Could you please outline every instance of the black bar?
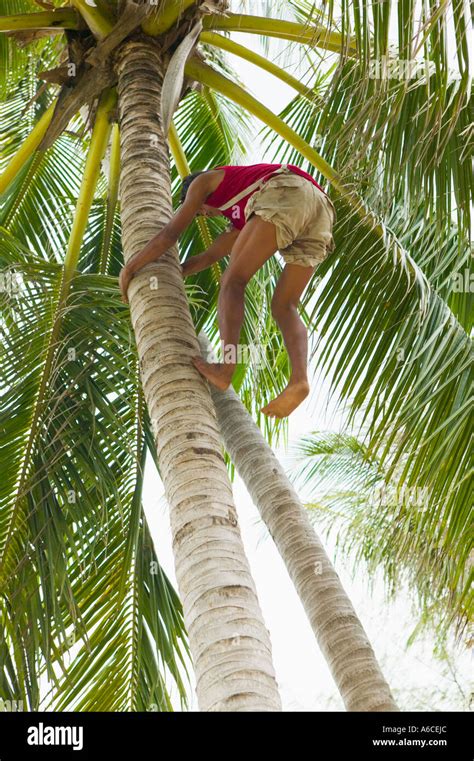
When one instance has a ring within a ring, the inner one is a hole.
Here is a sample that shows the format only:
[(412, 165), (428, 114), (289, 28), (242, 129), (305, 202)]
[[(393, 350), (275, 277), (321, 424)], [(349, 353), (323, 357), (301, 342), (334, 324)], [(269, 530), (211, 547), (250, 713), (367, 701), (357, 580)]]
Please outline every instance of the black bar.
[[(455, 761), (471, 761), (474, 757), (468, 727), (471, 717), (469, 713), (455, 712), (348, 713), (342, 712), (218, 713), (104, 713), (0, 712), (0, 761), (16, 761), (24, 758), (91, 759), (119, 758), (152, 759), (168, 755), (171, 749), (182, 754), (189, 742), (189, 752), (220, 756), (239, 751), (253, 756), (260, 749), (267, 759), (274, 746), (280, 755), (304, 755), (316, 760), (365, 758), (394, 759), (449, 759)], [(222, 731), (222, 739), (215, 743)]]

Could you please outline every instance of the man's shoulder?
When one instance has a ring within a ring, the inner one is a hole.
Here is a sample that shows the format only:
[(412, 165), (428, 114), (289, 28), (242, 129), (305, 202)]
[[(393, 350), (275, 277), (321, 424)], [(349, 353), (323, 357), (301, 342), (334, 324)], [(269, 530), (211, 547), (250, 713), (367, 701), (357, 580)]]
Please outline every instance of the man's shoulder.
[(213, 185), (213, 189), (216, 189), (221, 182), (224, 178), (226, 173), (224, 168), (215, 168), (210, 170), (211, 180), (211, 184)]
[(211, 169), (200, 174), (191, 182), (187, 196), (190, 198), (195, 197), (197, 198), (210, 195), (216, 190), (222, 180), (224, 173), (219, 170)]
[(214, 192), (223, 180), (225, 176), (225, 170), (222, 168), (215, 168), (207, 171), (198, 177), (197, 179), (200, 180), (200, 187), (204, 188), (210, 193)]

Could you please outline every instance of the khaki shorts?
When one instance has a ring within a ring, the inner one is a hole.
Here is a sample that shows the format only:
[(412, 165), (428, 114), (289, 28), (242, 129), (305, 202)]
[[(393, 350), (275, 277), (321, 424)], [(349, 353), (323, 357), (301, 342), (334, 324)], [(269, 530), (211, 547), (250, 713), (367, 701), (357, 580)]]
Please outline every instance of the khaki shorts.
[(309, 267), (318, 266), (335, 247), (332, 231), (336, 218), (336, 209), (327, 195), (307, 179), (288, 170), (267, 180), (264, 185), (251, 196), (245, 207), (245, 222), (254, 213), (275, 225), (278, 248), (286, 263)]

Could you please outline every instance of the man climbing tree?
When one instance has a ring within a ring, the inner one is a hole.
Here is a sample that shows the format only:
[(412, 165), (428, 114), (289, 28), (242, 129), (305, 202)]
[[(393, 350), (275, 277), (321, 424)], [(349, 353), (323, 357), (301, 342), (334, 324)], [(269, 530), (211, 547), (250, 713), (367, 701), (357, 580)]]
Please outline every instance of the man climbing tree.
[(245, 288), (252, 277), (277, 250), (283, 255), (285, 266), (276, 286), (271, 303), (272, 314), (281, 331), (291, 364), (291, 377), (285, 390), (261, 410), (266, 416), (282, 418), (288, 416), (309, 393), (307, 370), (307, 331), (297, 311), (300, 299), (315, 269), (335, 247), (332, 231), (336, 216), (335, 207), (325, 192), (308, 173), (294, 165), (261, 163), (247, 166), (222, 166), (189, 175), (183, 181), (180, 207), (163, 229), (136, 255), (129, 260), (120, 273), (120, 287), (125, 301), (130, 280), (138, 270), (162, 256), (178, 239), (196, 215), (212, 216), (221, 214), (230, 219), (229, 229), (220, 235), (206, 251), (187, 260), (182, 266), (183, 277), (203, 270), (230, 253), (229, 264), (222, 276), (218, 304), (218, 319), (224, 362), (207, 362), (198, 356), (193, 358), (194, 365), (203, 376), (216, 387), (223, 390), (230, 385), (236, 365), (237, 351), (244, 314)]

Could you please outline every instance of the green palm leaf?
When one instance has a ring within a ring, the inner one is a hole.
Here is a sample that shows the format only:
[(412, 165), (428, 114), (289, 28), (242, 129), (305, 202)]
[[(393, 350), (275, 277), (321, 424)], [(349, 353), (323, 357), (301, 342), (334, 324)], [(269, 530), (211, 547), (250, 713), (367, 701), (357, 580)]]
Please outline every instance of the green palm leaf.
[[(17, 679), (31, 708), (37, 708), (41, 698), (37, 674), (44, 672), (55, 683), (53, 705), (80, 705), (81, 710), (144, 710), (152, 704), (159, 710), (170, 710), (171, 705), (164, 679), (165, 671), (175, 681), (182, 699), (186, 696), (182, 679), (183, 659), (179, 638), (186, 651), (180, 604), (156, 557), (140, 503), (146, 445), (145, 433), (149, 428), (138, 381), (137, 361), (130, 328), (113, 282), (108, 276), (77, 275), (62, 317), (62, 326), (35, 440), (31, 440), (31, 423), (52, 317), (50, 292), (61, 283), (61, 267), (34, 257), (10, 236), (3, 236), (1, 267), (22, 272), (22, 287), (6, 296), (4, 307), (5, 324), (1, 374), (8, 388), (2, 399), (1, 428), (6, 447), (2, 447), (1, 523), (3, 596), (1, 605), (5, 639), (15, 654)], [(27, 450), (29, 466), (18, 493), (18, 471), (26, 465), (20, 453)], [(69, 667), (64, 658), (77, 642), (81, 647)], [(100, 688), (106, 672), (106, 684), (115, 683), (112, 691)], [(25, 664), (21, 654), (28, 652), (31, 663)], [(107, 435), (112, 425), (115, 437)]]
[[(469, 557), (472, 547), (469, 516), (459, 503), (456, 510), (444, 519), (432, 507), (429, 490), (418, 486), (413, 489), (399, 488), (396, 479), (390, 480), (380, 463), (370, 455), (363, 443), (353, 436), (328, 432), (314, 432), (299, 441), (292, 455), (294, 480), (307, 488), (308, 500), (307, 505), (311, 519), (336, 538), (336, 551), (350, 557), (354, 570), (363, 564), (368, 571), (368, 580), (374, 580), (377, 569), (382, 569), (388, 595), (394, 597), (402, 584), (407, 582), (416, 595), (420, 612), (417, 632), (428, 626), (435, 631), (440, 642), (444, 639), (451, 626), (461, 635), (472, 616), (472, 570), (469, 566)], [(452, 539), (454, 524), (459, 524), (461, 531), (456, 530), (458, 541)]]

